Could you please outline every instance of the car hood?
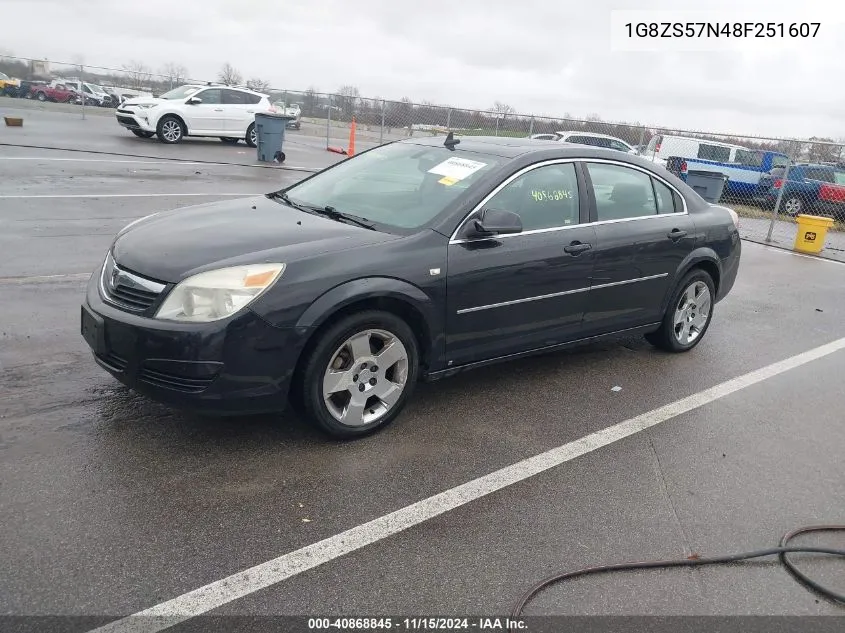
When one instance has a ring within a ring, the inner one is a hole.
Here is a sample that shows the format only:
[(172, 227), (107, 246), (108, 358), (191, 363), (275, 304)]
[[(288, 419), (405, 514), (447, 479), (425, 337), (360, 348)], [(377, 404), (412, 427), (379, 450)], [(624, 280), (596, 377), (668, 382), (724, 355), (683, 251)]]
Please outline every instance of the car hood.
[(128, 227), (118, 234), (112, 246), (112, 253), (118, 265), (149, 278), (174, 284), (198, 272), (222, 267), (263, 262), (279, 262), (289, 264), (295, 260), (332, 251), (339, 251), (394, 240), (399, 236), (371, 230), (298, 210), (264, 196), (260, 196), (206, 204), (154, 214)]
[(135, 97), (124, 100), (123, 106), (137, 106), (141, 104), (154, 104), (158, 105), (170, 103), (177, 103), (179, 100), (170, 100), (151, 97)]

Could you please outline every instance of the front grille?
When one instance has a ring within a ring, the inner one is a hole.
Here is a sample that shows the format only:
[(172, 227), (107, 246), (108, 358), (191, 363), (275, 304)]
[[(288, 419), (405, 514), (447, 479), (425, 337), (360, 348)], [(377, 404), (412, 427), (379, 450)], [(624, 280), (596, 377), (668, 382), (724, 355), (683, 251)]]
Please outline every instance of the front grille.
[(119, 108), (115, 111), (119, 114), (127, 114), (131, 115), (135, 113), (134, 112), (130, 110), (123, 108)]
[(129, 116), (117, 116), (118, 122), (125, 125), (139, 127), (138, 123), (133, 117)]
[(186, 393), (198, 393), (204, 391), (213, 381), (216, 376), (200, 378), (190, 378), (173, 374), (172, 373), (153, 370), (145, 367), (141, 371), (139, 375), (140, 381), (154, 386)]
[(130, 311), (143, 312), (152, 307), (164, 290), (166, 285), (138, 275), (117, 266), (110, 254), (104, 265), (101, 278), (101, 290), (104, 298), (111, 303)]

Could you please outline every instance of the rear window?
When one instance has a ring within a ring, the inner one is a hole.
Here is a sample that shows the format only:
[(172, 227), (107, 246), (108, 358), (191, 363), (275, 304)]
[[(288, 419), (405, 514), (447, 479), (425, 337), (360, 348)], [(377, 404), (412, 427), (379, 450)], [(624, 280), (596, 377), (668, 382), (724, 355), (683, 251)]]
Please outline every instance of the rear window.
[(788, 164), (789, 160), (786, 156), (774, 156), (772, 163), (773, 167), (784, 167)]
[(833, 183), (834, 181), (833, 169), (830, 170), (821, 168), (811, 168), (804, 168), (804, 179)]
[(736, 154), (735, 162), (741, 165), (753, 167), (758, 167), (762, 166), (763, 158), (763, 154), (764, 153), (750, 150), (737, 149)]
[(845, 185), (845, 171), (840, 171), (836, 170), (835, 172), (834, 170), (834, 175), (835, 183), (839, 185)]
[(701, 143), (698, 150), (697, 157), (701, 159), (719, 162), (727, 162), (730, 157), (730, 148)]

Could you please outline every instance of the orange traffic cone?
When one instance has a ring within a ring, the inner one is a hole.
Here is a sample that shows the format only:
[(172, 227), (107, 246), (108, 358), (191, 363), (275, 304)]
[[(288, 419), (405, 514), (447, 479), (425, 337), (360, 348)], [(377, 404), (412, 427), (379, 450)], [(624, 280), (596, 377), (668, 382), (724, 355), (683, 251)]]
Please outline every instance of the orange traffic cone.
[(353, 156), (355, 152), (355, 142), (356, 126), (356, 122), (354, 116), (352, 118), (350, 130), (349, 145), (347, 152), (349, 156)]

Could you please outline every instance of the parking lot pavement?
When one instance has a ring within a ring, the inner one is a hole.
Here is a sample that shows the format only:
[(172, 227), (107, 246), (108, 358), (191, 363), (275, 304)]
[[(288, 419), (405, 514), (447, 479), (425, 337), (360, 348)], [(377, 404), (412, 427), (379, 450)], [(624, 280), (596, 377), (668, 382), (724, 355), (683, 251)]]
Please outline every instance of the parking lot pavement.
[[(219, 139), (189, 137), (179, 144), (167, 145), (155, 139), (141, 139), (121, 127), (114, 118), (114, 111), (100, 108), (86, 108), (86, 119), (82, 119), (79, 109), (70, 108), (65, 104), (34, 104), (25, 100), (0, 97), (0, 112), (23, 117), (25, 122), (21, 128), (0, 127), (0, 142), (3, 156), (9, 155), (6, 150), (10, 146), (38, 147), (91, 152), (103, 152), (107, 155), (141, 156), (162, 159), (197, 160), (247, 165), (258, 165), (256, 150), (242, 142), (232, 146), (221, 143)], [(310, 170), (322, 168), (340, 160), (344, 156), (326, 151), (326, 138), (289, 129), (286, 134), (283, 148), (287, 156), (283, 167)], [(374, 145), (373, 141), (363, 140), (355, 145), (358, 151)]]
[[(310, 544), (527, 458), (841, 337), (845, 266), (746, 243), (739, 277), (730, 298), (718, 305), (707, 339), (689, 355), (659, 354), (638, 338), (491, 367), (420, 387), (410, 407), (396, 423), (373, 437), (351, 443), (331, 442), (289, 413), (254, 418), (208, 419), (170, 410), (135, 396), (95, 366), (79, 333), (79, 307), (85, 282), (121, 226), (154, 211), (273, 190), (304, 175), (288, 170), (113, 157), (90, 153), (4, 148), (0, 173), (0, 397), (0, 560), (0, 614), (125, 616)], [(402, 533), (211, 611), (230, 613), (506, 613), (526, 586), (557, 568), (638, 558), (720, 553), (769, 545), (786, 529), (801, 524), (841, 521), (843, 427), (835, 422), (844, 402), (836, 379), (845, 368), (843, 350), (740, 391), (411, 528)], [(666, 613), (829, 613), (832, 607), (815, 601), (775, 566), (690, 572), (656, 572), (593, 580), (552, 588), (529, 606), (529, 613), (637, 613), (647, 608)], [(173, 630), (211, 630), (205, 620), (184, 623)], [(831, 570), (813, 563), (822, 578)]]
[[(0, 613), (120, 616), (135, 612), (315, 542), (528, 457), (843, 336), (844, 266), (748, 244), (735, 290), (718, 308), (707, 338), (692, 354), (662, 355), (637, 338), (483, 369), (419, 388), (407, 412), (384, 432), (354, 443), (330, 442), (290, 414), (224, 420), (203, 418), (168, 410), (131, 394), (95, 366), (77, 330), (82, 279), (41, 280), (36, 283), (1, 283), (0, 380), (0, 514), (3, 518)], [(786, 529), (801, 524), (841, 521), (843, 432), (836, 420), (843, 403), (837, 378), (845, 368), (845, 352), (841, 351), (731, 395), (423, 523), (407, 531), (216, 609), (213, 613), (490, 613), (505, 614), (528, 585), (554, 570), (631, 559), (730, 552), (772, 544)], [(585, 581), (549, 590), (529, 606), (529, 613), (772, 613), (833, 613), (834, 607), (816, 601), (775, 566), (689, 572), (656, 572)], [(53, 270), (59, 270), (72, 247), (55, 247)], [(209, 630), (207, 621), (180, 624), (175, 630)], [(85, 245), (95, 263), (103, 249)], [(822, 578), (836, 571), (813, 563)], [(56, 239), (72, 245), (77, 237)]]
[[(769, 244), (766, 240), (771, 222), (770, 219), (747, 218), (743, 217), (740, 222), (740, 235), (744, 239), (764, 244)], [(770, 244), (785, 249), (792, 249), (798, 228), (796, 223), (778, 220), (775, 224), (772, 234), (772, 240)], [(819, 255), (829, 259), (845, 262), (845, 233), (838, 231), (828, 231), (823, 250)]]

